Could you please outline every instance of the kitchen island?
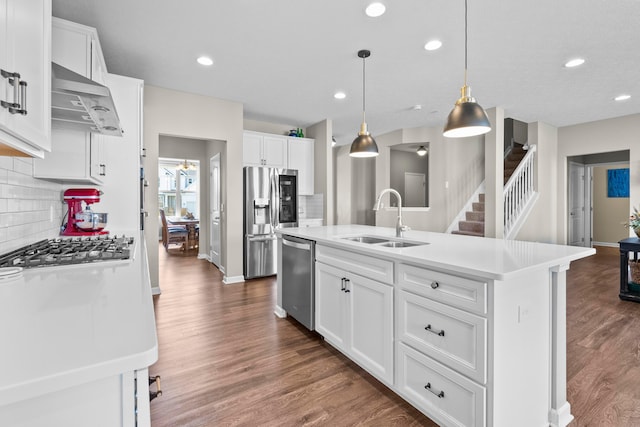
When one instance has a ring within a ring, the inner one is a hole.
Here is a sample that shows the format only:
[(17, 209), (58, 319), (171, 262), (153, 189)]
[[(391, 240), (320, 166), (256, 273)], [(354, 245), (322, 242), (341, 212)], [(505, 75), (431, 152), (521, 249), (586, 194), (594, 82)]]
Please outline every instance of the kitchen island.
[(0, 281), (0, 426), (25, 426), (56, 425), (75, 426), (139, 426), (150, 425), (148, 367), (158, 359), (158, 349), (146, 251), (141, 232), (136, 238), (130, 259), (61, 266), (25, 269), (20, 277)]
[[(573, 418), (566, 397), (566, 275), (570, 262), (594, 254), (595, 249), (415, 231), (406, 232), (403, 238), (396, 238), (394, 228), (348, 225), (278, 230), (279, 237), (286, 235), (315, 241), (315, 329), (327, 341), (433, 420), (443, 425), (496, 426), (566, 426)], [(282, 282), (279, 274), (276, 314), (286, 316), (282, 306)], [(279, 265), (280, 272), (295, 266)]]

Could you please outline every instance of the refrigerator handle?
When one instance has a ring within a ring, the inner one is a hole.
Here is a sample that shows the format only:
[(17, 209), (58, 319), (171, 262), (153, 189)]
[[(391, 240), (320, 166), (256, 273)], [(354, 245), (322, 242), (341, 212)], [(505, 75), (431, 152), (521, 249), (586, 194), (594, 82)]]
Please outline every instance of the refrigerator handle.
[(276, 180), (277, 174), (276, 170), (272, 169), (270, 178), (271, 184), (271, 224), (272, 228), (275, 232), (275, 230), (279, 221), (277, 217), (278, 213), (279, 205), (279, 197), (277, 185)]

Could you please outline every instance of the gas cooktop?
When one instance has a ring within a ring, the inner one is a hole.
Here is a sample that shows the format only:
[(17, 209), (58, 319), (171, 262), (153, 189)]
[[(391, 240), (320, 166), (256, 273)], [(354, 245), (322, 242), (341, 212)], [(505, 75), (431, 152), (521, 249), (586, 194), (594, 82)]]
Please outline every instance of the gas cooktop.
[(106, 236), (100, 236), (46, 239), (15, 250), (0, 256), (0, 267), (19, 267), (26, 268), (56, 266), (129, 259), (134, 241), (133, 237)]

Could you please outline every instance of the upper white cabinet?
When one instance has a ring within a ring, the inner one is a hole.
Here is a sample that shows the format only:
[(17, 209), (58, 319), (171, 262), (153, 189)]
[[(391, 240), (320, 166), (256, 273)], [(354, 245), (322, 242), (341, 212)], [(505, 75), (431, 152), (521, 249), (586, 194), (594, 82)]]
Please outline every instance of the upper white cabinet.
[(104, 136), (86, 132), (80, 132), (76, 130), (58, 129), (52, 129), (53, 149), (51, 153), (47, 153), (45, 159), (33, 159), (34, 177), (58, 181), (71, 181), (90, 184), (102, 184), (107, 172), (107, 167), (104, 150)]
[(314, 140), (306, 138), (296, 138), (250, 131), (245, 131), (243, 137), (243, 166), (261, 166), (279, 168), (294, 169), (298, 171), (298, 195), (314, 195)]
[(51, 0), (0, 0), (0, 69), (2, 70), (0, 80), (0, 100), (3, 104), (0, 108), (0, 155), (22, 155), (43, 157), (45, 151), (51, 151), (51, 115), (50, 111), (51, 87)]
[(287, 137), (283, 136), (273, 135), (245, 131), (243, 138), (243, 162), (245, 166), (261, 166), (277, 168), (287, 168)]
[(314, 195), (314, 140), (305, 138), (288, 138), (288, 169), (293, 169), (298, 170), (298, 195)]
[(97, 31), (93, 28), (54, 17), (52, 20), (52, 48), (51, 61), (63, 66), (83, 76), (102, 84), (105, 84), (105, 76), (107, 72), (105, 63), (98, 38)]

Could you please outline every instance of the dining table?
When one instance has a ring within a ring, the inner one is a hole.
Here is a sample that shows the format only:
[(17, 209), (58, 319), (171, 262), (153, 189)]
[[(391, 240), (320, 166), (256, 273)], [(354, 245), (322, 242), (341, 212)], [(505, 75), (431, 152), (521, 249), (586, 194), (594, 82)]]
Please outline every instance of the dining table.
[(187, 230), (187, 238), (186, 249), (192, 249), (198, 246), (198, 233), (196, 233), (196, 229), (199, 224), (199, 219), (176, 216), (167, 216), (167, 222), (171, 225), (184, 225)]

